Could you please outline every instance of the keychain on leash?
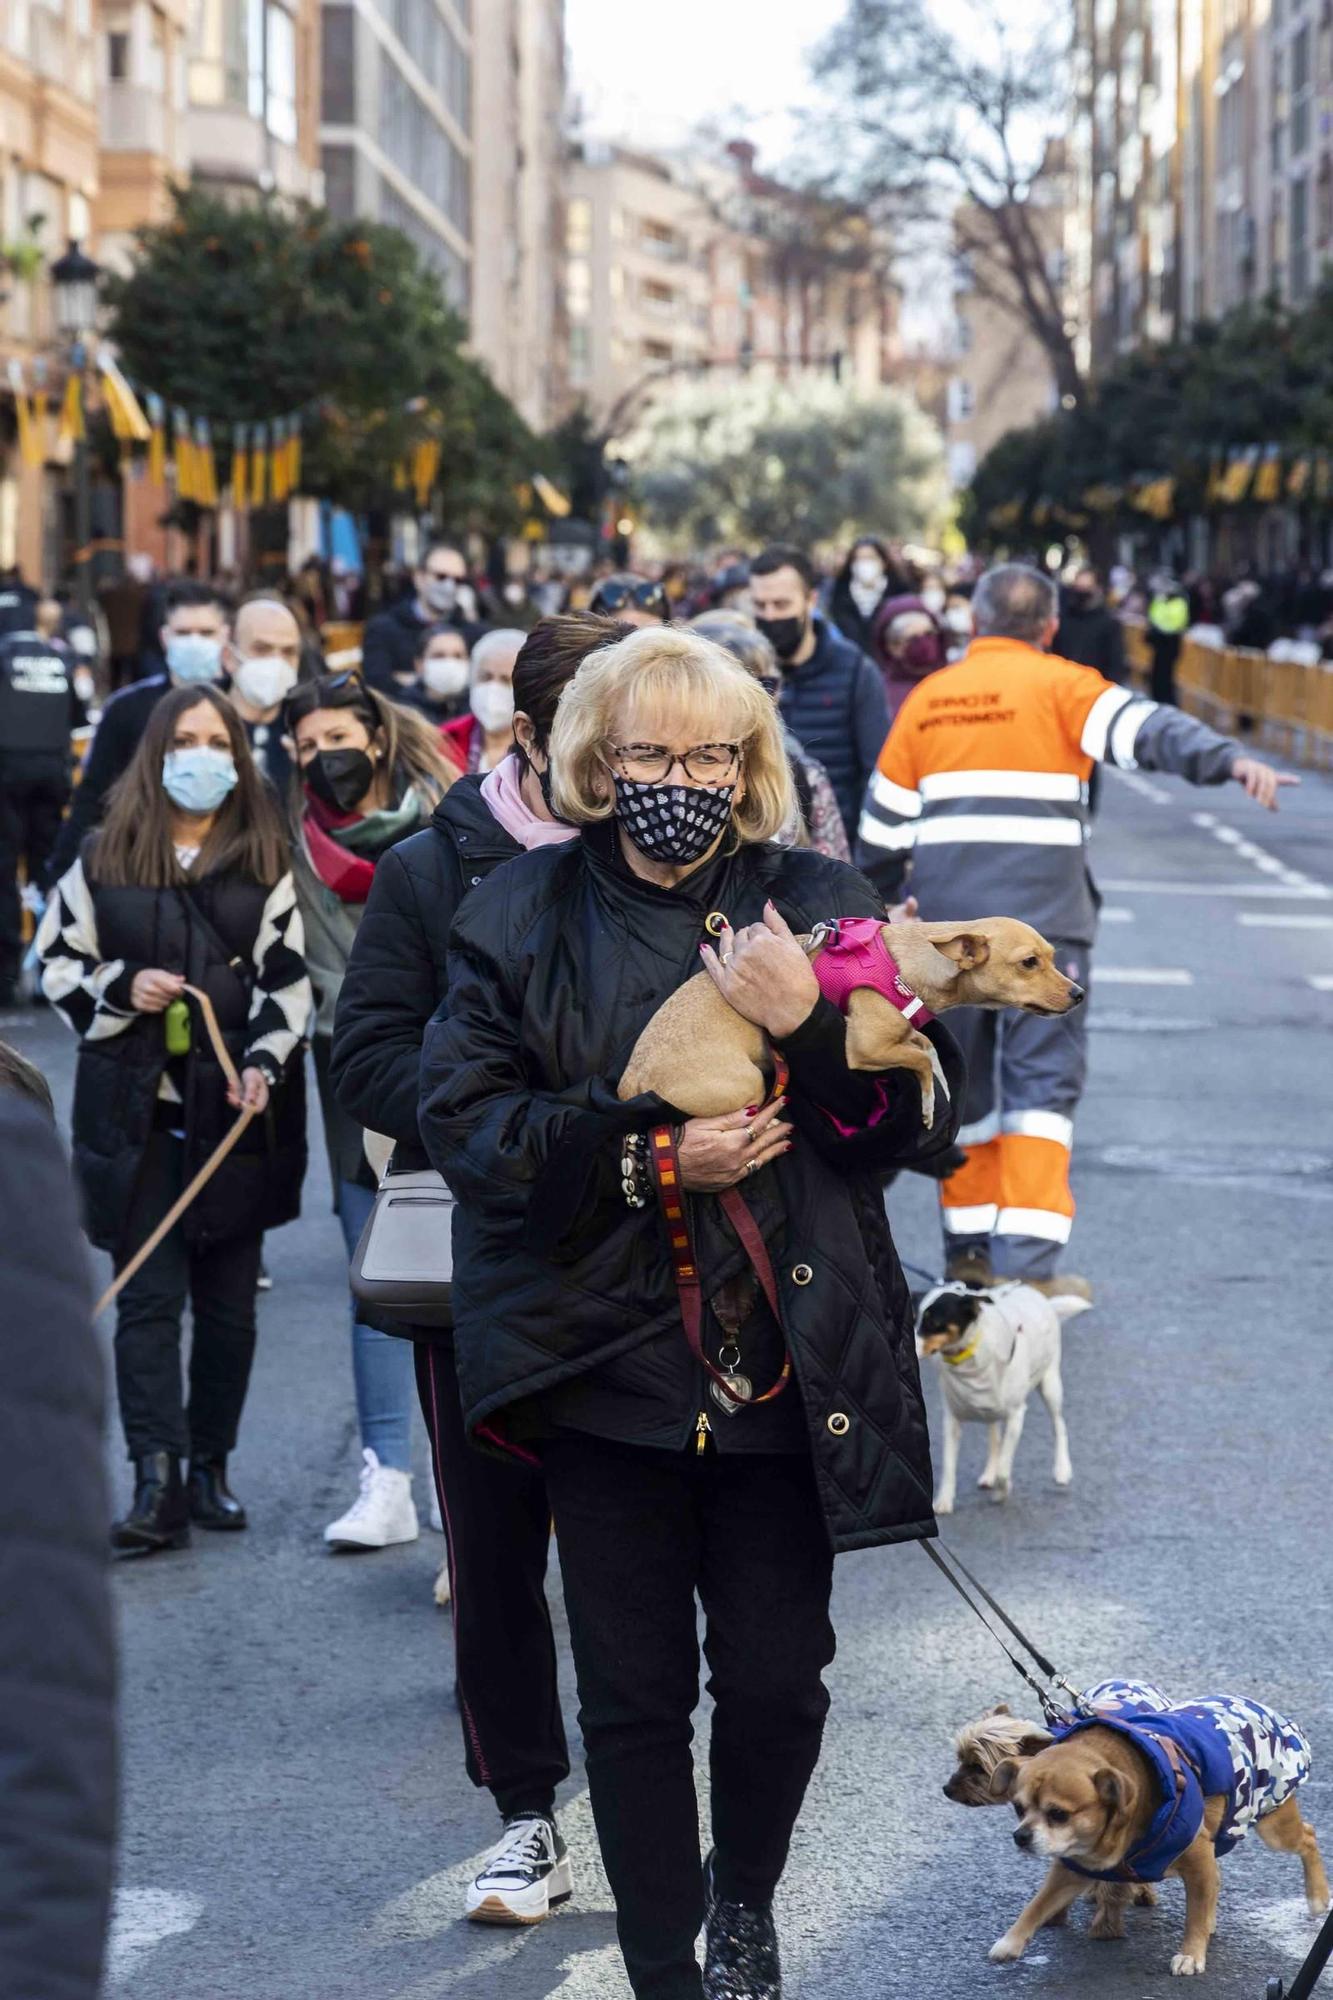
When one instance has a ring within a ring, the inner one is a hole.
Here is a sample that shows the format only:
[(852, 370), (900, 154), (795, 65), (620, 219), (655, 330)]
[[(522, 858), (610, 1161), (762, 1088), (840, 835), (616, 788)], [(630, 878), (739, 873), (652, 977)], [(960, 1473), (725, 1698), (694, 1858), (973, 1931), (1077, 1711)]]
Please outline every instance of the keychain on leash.
[[(235, 1122), (147, 1238), (99, 1298), (93, 1311), (96, 1319), (150, 1257), (225, 1160), (257, 1113), (254, 1107), (243, 1104)], [(211, 1001), (205, 991), (187, 984), (183, 990), (197, 1002), (211, 1046), (231, 1090), (241, 1096), (241, 1079), (221, 1033)], [(182, 1023), (178, 1010), (184, 1002), (172, 1002), (163, 1028), (169, 1053), (188, 1052), (188, 1023)]]

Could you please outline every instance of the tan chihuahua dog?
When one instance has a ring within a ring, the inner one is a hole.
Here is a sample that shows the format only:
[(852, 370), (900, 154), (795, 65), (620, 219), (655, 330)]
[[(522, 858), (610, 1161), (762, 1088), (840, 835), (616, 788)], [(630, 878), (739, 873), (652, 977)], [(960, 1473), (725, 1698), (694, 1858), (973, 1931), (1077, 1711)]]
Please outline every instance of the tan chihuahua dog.
[[(961, 923), (899, 923), (882, 926), (886, 946), (904, 982), (933, 1014), (955, 1007), (1019, 1008), (1045, 1015), (1062, 1015), (1081, 1003), (1084, 990), (1055, 966), (1053, 946), (1027, 924), (1006, 917)], [(734, 1012), (706, 972), (687, 980), (654, 1014), (635, 1045), (618, 1087), (621, 1100), (652, 1090), (690, 1117), (720, 1117), (762, 1102), (767, 1092), (767, 1047), (763, 1031)], [(934, 1072), (932, 1044), (885, 995), (868, 987), (852, 991), (846, 1008), (846, 1057), (850, 1069), (877, 1072), (899, 1067), (911, 1070), (921, 1085), (924, 1125), (933, 1123)], [(816, 965), (823, 945), (818, 933), (800, 940)]]
[[(1203, 1974), (1209, 1941), (1216, 1927), (1220, 1882), (1218, 1859), (1251, 1823), (1269, 1848), (1300, 1856), (1309, 1910), (1316, 1916), (1328, 1908), (1329, 1888), (1313, 1828), (1303, 1821), (1294, 1787), (1304, 1780), (1300, 1752), (1277, 1788), (1282, 1800), (1266, 1811), (1256, 1793), (1236, 1818), (1236, 1794), (1213, 1790), (1202, 1798), (1202, 1816), (1190, 1838), (1191, 1815), (1177, 1843), (1153, 1830), (1172, 1809), (1158, 1767), (1123, 1729), (1093, 1722), (1020, 1762), (1001, 1761), (991, 1783), (1007, 1790), (1020, 1821), (1013, 1838), (1020, 1847), (1049, 1858), (1053, 1864), (1041, 1889), (989, 1954), (1001, 1963), (1019, 1958), (1039, 1928), (1057, 1921), (1088, 1887), (1087, 1875), (1063, 1864), (1099, 1873), (1121, 1870), (1132, 1880), (1135, 1865), (1155, 1879), (1178, 1874), (1186, 1888), (1185, 1936), (1169, 1967), (1173, 1975)], [(1253, 1716), (1260, 1718), (1261, 1751), (1266, 1761), (1258, 1782), (1273, 1778), (1263, 1721), (1272, 1721), (1307, 1750), (1293, 1725), (1254, 1704), (1210, 1698), (1171, 1715), (1196, 1715), (1213, 1708), (1232, 1716), (1226, 1739), (1239, 1776), (1247, 1731), (1254, 1737)], [(1176, 1774), (1176, 1814), (1193, 1784), (1196, 1809), (1203, 1786), (1200, 1771), (1173, 1746), (1169, 1764)]]
[[(957, 1766), (943, 1787), (945, 1797), (968, 1807), (998, 1806), (1008, 1803), (1020, 1772), (1029, 1760), (1052, 1744), (1051, 1732), (1042, 1726), (1013, 1715), (1007, 1704), (999, 1703), (959, 1731), (953, 1743)], [(1124, 1936), (1124, 1912), (1130, 1903), (1152, 1907), (1158, 1899), (1150, 1883), (1128, 1884), (1098, 1881), (1088, 1891), (1095, 1910), (1088, 1935), (1098, 1939), (1116, 1939)], [(1063, 1923), (1066, 1912), (1062, 1911), (1050, 1922)]]

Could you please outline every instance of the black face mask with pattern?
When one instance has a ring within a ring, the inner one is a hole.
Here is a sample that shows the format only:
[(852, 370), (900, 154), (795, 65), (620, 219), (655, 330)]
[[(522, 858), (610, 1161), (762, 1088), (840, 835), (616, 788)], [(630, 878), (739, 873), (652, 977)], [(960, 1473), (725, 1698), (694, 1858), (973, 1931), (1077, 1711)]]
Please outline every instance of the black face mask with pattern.
[(711, 788), (633, 781), (613, 772), (616, 814), (630, 840), (646, 857), (659, 862), (689, 864), (701, 858), (716, 841), (730, 820), (735, 783)]

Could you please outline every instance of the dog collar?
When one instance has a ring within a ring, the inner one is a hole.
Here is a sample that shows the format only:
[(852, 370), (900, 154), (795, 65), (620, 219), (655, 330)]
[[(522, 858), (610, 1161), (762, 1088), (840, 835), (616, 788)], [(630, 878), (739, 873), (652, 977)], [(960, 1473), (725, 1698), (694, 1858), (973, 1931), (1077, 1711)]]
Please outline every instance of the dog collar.
[(903, 978), (883, 938), (883, 922), (873, 918), (839, 918), (817, 926), (811, 940), (812, 963), (822, 993), (845, 1013), (851, 993), (860, 987), (880, 992), (913, 1026), (922, 1027), (936, 1018)]
[(979, 1338), (957, 1353), (951, 1353), (946, 1350), (940, 1350), (941, 1357), (948, 1365), (957, 1367), (977, 1353), (980, 1343)]

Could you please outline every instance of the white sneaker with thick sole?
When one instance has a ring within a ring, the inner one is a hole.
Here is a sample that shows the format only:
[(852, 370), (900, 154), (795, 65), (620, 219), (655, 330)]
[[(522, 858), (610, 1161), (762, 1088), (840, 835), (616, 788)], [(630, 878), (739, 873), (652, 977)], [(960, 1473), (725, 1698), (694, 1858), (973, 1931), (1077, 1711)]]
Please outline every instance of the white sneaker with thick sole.
[(416, 1540), (420, 1531), (416, 1509), (412, 1498), (410, 1474), (381, 1465), (373, 1449), (364, 1448), (359, 1496), (345, 1514), (325, 1528), (324, 1540), (334, 1551), (375, 1549)]
[(571, 1867), (565, 1843), (553, 1821), (539, 1816), (507, 1820), (502, 1838), (486, 1856), (483, 1867), (467, 1891), (466, 1915), (472, 1921), (502, 1925), (531, 1925), (543, 1921), (556, 1906), (570, 1899), (573, 1891)]

